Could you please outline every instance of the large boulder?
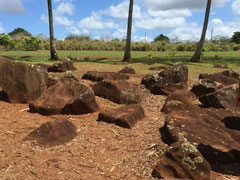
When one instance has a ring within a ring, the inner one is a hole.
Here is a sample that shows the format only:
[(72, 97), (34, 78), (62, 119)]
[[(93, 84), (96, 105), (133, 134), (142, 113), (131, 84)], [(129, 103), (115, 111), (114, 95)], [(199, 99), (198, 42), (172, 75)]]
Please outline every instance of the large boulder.
[(18, 103), (28, 103), (33, 101), (40, 97), (46, 90), (47, 88), (48, 76), (47, 71), (43, 69), (38, 66), (32, 64), (28, 64), (14, 61), (1, 57), (0, 58), (0, 86), (8, 96), (8, 100), (9, 102)]
[(70, 59), (64, 59), (66, 60), (62, 60), (55, 63), (53, 65), (49, 67), (47, 71), (50, 72), (61, 72), (72, 71), (76, 70), (76, 66), (75, 68), (74, 66)]
[(110, 123), (114, 123), (122, 127), (129, 128), (133, 128), (135, 125), (136, 124), (145, 117), (144, 111), (142, 107), (140, 105), (136, 104), (130, 104), (132, 105), (127, 105), (114, 110), (110, 110), (106, 111), (100, 113), (98, 117), (98, 121), (102, 121)]
[(96, 95), (104, 98), (119, 104), (136, 104), (141, 102), (146, 96), (146, 95), (150, 94), (149, 90), (147, 90), (144, 86), (131, 83), (130, 83), (126, 81), (115, 81), (105, 80), (92, 85), (92, 88), (95, 94)]
[(203, 103), (204, 107), (205, 107), (224, 108), (233, 112), (240, 112), (240, 110), (238, 106), (237, 105), (237, 97), (239, 85), (237, 84), (232, 84), (234, 85), (227, 86), (212, 93), (207, 94), (203, 96), (199, 97), (199, 101)]
[(179, 63), (175, 63), (174, 65), (169, 67), (165, 70), (159, 73), (159, 76), (164, 78), (165, 79), (169, 82), (176, 83), (180, 83), (184, 85), (187, 85), (188, 77), (188, 67), (182, 63), (180, 61)]
[(94, 93), (91, 88), (79, 83), (73, 79), (61, 79), (58, 83), (48, 88), (46, 92), (44, 93), (42, 97), (37, 100), (29, 105), (31, 113), (32, 112), (37, 112), (44, 115), (61, 114), (83, 114), (90, 113), (94, 112), (98, 110), (98, 106), (96, 102)]
[(169, 144), (186, 139), (191, 143), (197, 146), (202, 154), (212, 165), (217, 163), (221, 164), (230, 163), (240, 163), (240, 131), (232, 128), (229, 124), (236, 126), (237, 123), (239, 127), (239, 121), (235, 119), (239, 115), (223, 109), (207, 108), (202, 109), (200, 108), (194, 108), (189, 107), (184, 110), (174, 111), (166, 116), (166, 119), (164, 127), (160, 129), (162, 139), (165, 143)]
[(76, 131), (76, 127), (69, 121), (66, 119), (60, 118), (53, 121), (50, 121), (45, 123), (38, 128), (27, 135), (24, 139), (26, 141), (35, 141), (40, 144), (44, 146), (53, 146), (62, 144), (66, 143), (76, 137), (77, 135)]
[(215, 81), (222, 84), (224, 86), (226, 86), (234, 84), (238, 84), (239, 80), (239, 74), (236, 72), (232, 70), (227, 70), (219, 73), (209, 74), (201, 74), (199, 75), (199, 79), (211, 79), (209, 80)]
[(133, 67), (128, 65), (129, 66), (125, 66), (121, 71), (120, 69), (119, 73), (126, 74), (136, 74), (136, 73)]
[(190, 143), (186, 141), (184, 142), (179, 142), (172, 144), (167, 152), (163, 155), (155, 168), (153, 172), (153, 176), (159, 178), (169, 179), (176, 178), (186, 179), (199, 180), (211, 180), (211, 168), (209, 164), (195, 146)]
[(208, 79), (199, 79), (199, 81), (195, 84), (193, 86), (191, 90), (191, 92), (193, 92), (197, 97), (201, 97), (202, 96), (216, 91), (224, 87), (223, 86), (222, 84), (212, 80)]
[(159, 95), (168, 95), (171, 93), (172, 93), (177, 90), (181, 90), (186, 89), (188, 78), (188, 67), (182, 63), (177, 63), (170, 67), (169, 67), (163, 71), (158, 74), (148, 75), (143, 78), (141, 83), (145, 85), (149, 90), (150, 88), (151, 93)]
[(182, 91), (175, 91), (174, 93), (170, 94), (168, 98), (166, 99), (165, 103), (162, 108), (161, 111), (167, 114), (173, 112), (171, 111), (179, 110), (183, 110), (190, 107), (194, 108), (197, 106), (192, 104), (196, 99), (196, 97), (194, 93), (188, 91), (184, 91), (180, 90)]
[(85, 79), (98, 82), (104, 80), (118, 80), (129, 79), (129, 76), (124, 74), (113, 72), (101, 72), (93, 71), (89, 71), (83, 75), (82, 78), (83, 79)]

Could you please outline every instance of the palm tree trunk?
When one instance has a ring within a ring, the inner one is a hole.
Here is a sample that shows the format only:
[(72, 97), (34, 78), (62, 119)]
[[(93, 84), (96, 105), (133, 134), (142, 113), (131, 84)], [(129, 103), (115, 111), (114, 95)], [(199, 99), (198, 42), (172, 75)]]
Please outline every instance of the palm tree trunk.
[(50, 39), (50, 49), (51, 59), (56, 60), (60, 59), (58, 57), (58, 55), (56, 51), (56, 47), (54, 42), (54, 38), (53, 23), (52, 7), (52, 5), (51, 0), (48, 0), (48, 9), (49, 19), (49, 23)]
[(126, 43), (125, 52), (123, 60), (123, 62), (129, 62), (131, 59), (131, 38), (132, 22), (133, 6), (134, 0), (130, 0), (129, 10), (128, 19), (127, 37)]
[(207, 30), (208, 23), (209, 17), (211, 6), (211, 1), (213, 0), (208, 0), (205, 13), (205, 18), (203, 27), (202, 32), (201, 38), (197, 48), (194, 55), (192, 57), (190, 61), (191, 62), (200, 62), (200, 59), (204, 43)]

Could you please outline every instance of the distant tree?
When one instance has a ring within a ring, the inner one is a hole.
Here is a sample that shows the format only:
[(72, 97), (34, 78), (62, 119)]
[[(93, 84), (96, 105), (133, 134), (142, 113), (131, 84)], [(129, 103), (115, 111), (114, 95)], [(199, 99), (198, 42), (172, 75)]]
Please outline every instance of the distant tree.
[(128, 21), (127, 36), (125, 51), (124, 58), (123, 57), (123, 62), (129, 62), (131, 59), (131, 36), (132, 26), (132, 22), (133, 6), (134, 0), (130, 0), (129, 8)]
[[(231, 38), (224, 36), (216, 36), (212, 38), (211, 42), (216, 44), (225, 45), (230, 44), (231, 40)], [(240, 36), (239, 37), (240, 39)]]
[(86, 41), (90, 41), (91, 40), (91, 36), (87, 35), (68, 35), (65, 39), (65, 40), (69, 40), (72, 41), (70, 40), (84, 41), (85, 40)]
[(24, 29), (19, 27), (15, 29), (11, 32), (7, 34), (10, 36), (15, 36), (19, 35), (24, 36), (31, 36), (33, 35)]
[(170, 40), (168, 37), (162, 34), (160, 34), (160, 35), (155, 38), (154, 37), (154, 42), (161, 41), (169, 42)]
[(231, 41), (237, 44), (240, 44), (240, 32), (234, 32), (234, 35), (232, 36)]
[(51, 59), (53, 60), (57, 60), (59, 59), (58, 55), (56, 51), (56, 47), (54, 41), (54, 37), (53, 22), (52, 7), (52, 5), (51, 0), (48, 0), (48, 10), (49, 20), (49, 24), (50, 40), (50, 49)]
[(0, 45), (4, 47), (6, 50), (11, 49), (13, 49), (15, 45), (15, 44), (11, 37), (7, 34), (1, 34), (0, 37)]
[(24, 46), (25, 50), (34, 51), (38, 50), (41, 42), (41, 39), (40, 39), (36, 37), (30, 36), (32, 37), (25, 37), (24, 42)]
[(203, 27), (202, 32), (201, 38), (198, 44), (198, 46), (195, 52), (195, 53), (190, 60), (190, 62), (200, 62), (201, 55), (203, 48), (205, 38), (207, 30), (208, 22), (210, 13), (211, 5), (212, 0), (208, 0), (207, 3), (205, 14), (205, 18)]

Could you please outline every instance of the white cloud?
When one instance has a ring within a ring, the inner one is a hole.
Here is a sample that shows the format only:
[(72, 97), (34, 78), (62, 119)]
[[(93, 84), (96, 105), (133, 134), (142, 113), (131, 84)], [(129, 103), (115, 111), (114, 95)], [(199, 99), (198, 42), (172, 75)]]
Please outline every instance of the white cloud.
[(70, 20), (66, 17), (62, 16), (55, 16), (54, 19), (56, 23), (56, 25), (60, 25), (69, 26), (74, 24), (74, 21)]
[(124, 39), (126, 39), (127, 30), (125, 29), (117, 29), (116, 32), (115, 32), (112, 34), (113, 38)]
[(73, 4), (70, 2), (61, 2), (54, 11), (53, 11), (56, 16), (61, 16), (65, 14), (67, 14), (71, 16), (72, 15), (73, 15), (75, 7), (74, 4)]
[(185, 18), (179, 17), (171, 18), (167, 18), (157, 17), (155, 18), (151, 18), (143, 19), (136, 21), (135, 26), (136, 24), (136, 28), (137, 27), (150, 30), (155, 29), (168, 29), (177, 27), (186, 24)]
[(77, 27), (73, 26), (69, 26), (71, 27), (66, 27), (67, 31), (71, 34), (75, 35), (79, 35), (82, 33), (80, 31)]
[(82, 34), (86, 34), (87, 35), (91, 33), (86, 29), (83, 29), (82, 32)]
[(188, 9), (179, 9), (163, 10), (164, 11), (160, 10), (160, 12), (158, 9), (158, 11), (150, 9), (149, 8), (148, 12), (150, 16), (157, 17), (164, 17), (168, 18), (177, 17), (185, 17), (192, 16), (192, 14), (190, 10)]
[(0, 13), (15, 14), (24, 14), (25, 12), (24, 6), (23, 5), (22, 0), (0, 0)]
[[(153, 10), (161, 10), (178, 9), (188, 9), (195, 10), (204, 9), (206, 6), (207, 1), (203, 0), (205, 1), (199, 0), (200, 1), (192, 0), (156, 0), (143, 0), (148, 7)], [(217, 5), (218, 6), (222, 5), (229, 0), (213, 0), (212, 3), (213, 6)]]
[(240, 15), (240, 0), (235, 0), (232, 4), (231, 8), (232, 6), (232, 9), (233, 13), (239, 15)]
[(96, 12), (92, 12), (91, 16), (89, 17), (87, 17), (79, 21), (78, 26), (82, 28), (89, 29), (102, 29), (111, 28), (109, 29), (114, 28), (118, 28), (118, 25), (113, 22), (115, 21), (111, 20), (102, 20), (101, 13)]
[[(209, 24), (209, 30), (212, 29), (213, 29), (213, 36), (225, 36), (230, 37), (232, 36), (234, 32), (239, 31), (240, 23), (240, 22), (224, 22), (220, 19), (213, 19)], [(209, 35), (210, 37), (210, 34)]]
[(182, 26), (177, 28), (170, 32), (170, 34), (168, 36), (172, 39), (176, 38), (176, 37), (181, 40), (193, 40), (198, 41), (200, 37), (201, 33), (201, 28), (198, 24), (194, 23), (189, 23), (187, 24), (184, 25), (186, 26)]
[[(108, 9), (104, 10), (104, 13), (110, 16), (117, 18), (128, 18), (129, 6), (129, 1), (123, 1), (123, 2), (119, 4), (116, 6), (111, 5)], [(133, 18), (141, 18), (141, 10), (140, 6), (139, 6), (136, 4), (134, 4), (133, 9)]]
[[(60, 3), (53, 11), (53, 16), (54, 22), (56, 25), (71, 26), (75, 23), (74, 22), (73, 20), (69, 20), (69, 18), (64, 15), (67, 15), (72, 16), (74, 13), (75, 8), (74, 4), (73, 4), (68, 0), (55, 0), (56, 3), (60, 2)], [(48, 16), (44, 14), (42, 14), (40, 18), (41, 21), (45, 23), (48, 23)]]
[(4, 33), (5, 31), (3, 27), (1, 21), (0, 23), (0, 33)]
[(47, 15), (43, 14), (40, 16), (40, 20), (45, 23), (49, 23), (49, 20)]
[[(236, 22), (224, 22), (220, 19), (214, 19), (209, 22), (207, 34), (206, 35), (206, 39), (210, 39), (211, 37), (211, 31), (213, 28), (213, 37), (216, 36), (221, 36), (230, 37), (232, 36), (234, 32), (239, 31), (240, 23)], [(181, 40), (188, 40), (199, 41), (202, 31), (202, 26), (199, 25), (195, 23), (189, 23), (184, 26), (183, 26), (176, 28), (169, 33), (169, 37), (172, 38), (178, 37)]]

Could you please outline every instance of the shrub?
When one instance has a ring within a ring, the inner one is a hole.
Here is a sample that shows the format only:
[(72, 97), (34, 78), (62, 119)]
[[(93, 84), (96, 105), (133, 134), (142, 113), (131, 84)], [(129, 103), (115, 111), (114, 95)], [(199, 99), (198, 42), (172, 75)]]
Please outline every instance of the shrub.
[(0, 45), (4, 47), (6, 50), (13, 49), (15, 46), (15, 44), (13, 40), (9, 35), (5, 34), (1, 34), (0, 37)]
[(176, 46), (177, 51), (185, 51), (185, 45), (182, 43), (177, 44), (177, 48)]
[(23, 45), (24, 45), (24, 49), (30, 51), (34, 51), (39, 50), (40, 45), (41, 41), (42, 40), (36, 37), (30, 36), (32, 37), (25, 37)]

